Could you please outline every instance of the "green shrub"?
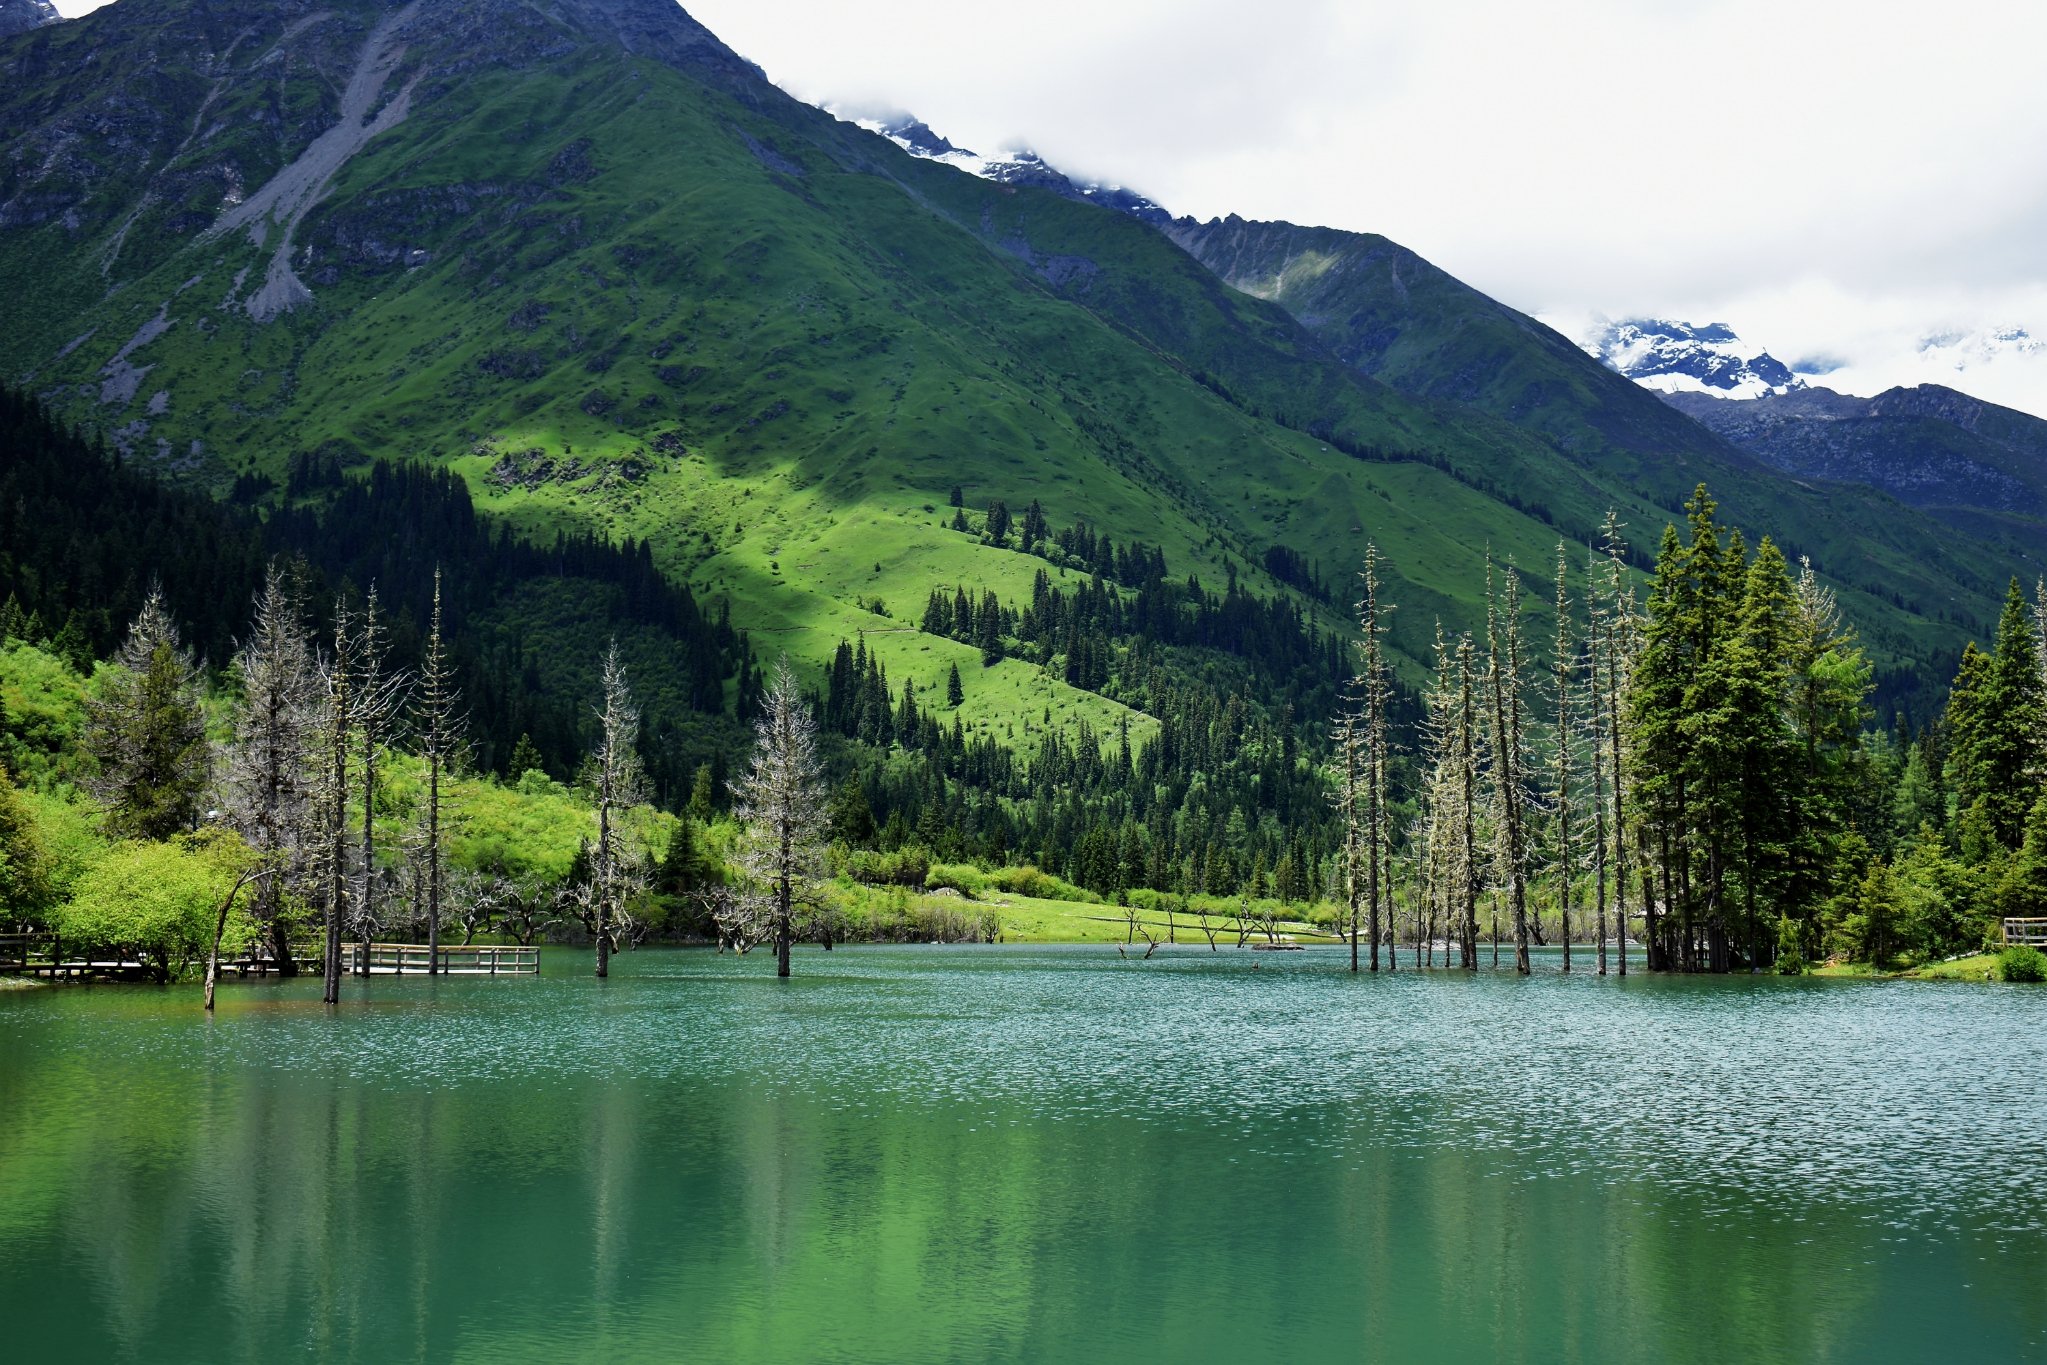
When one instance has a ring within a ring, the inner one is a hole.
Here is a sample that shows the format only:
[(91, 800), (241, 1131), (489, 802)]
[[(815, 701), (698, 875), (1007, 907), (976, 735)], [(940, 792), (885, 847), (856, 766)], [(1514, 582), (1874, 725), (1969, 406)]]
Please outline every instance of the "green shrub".
[(1007, 894), (1037, 899), (1087, 903), (1099, 903), (1100, 897), (1030, 865), (998, 869), (986, 875), (985, 884), (988, 888)]
[(976, 899), (988, 886), (988, 878), (977, 869), (969, 865), (934, 864), (929, 867), (924, 883), (926, 889), (933, 890), (948, 888), (959, 892), (968, 899)]
[[(71, 899), (56, 910), (55, 927), (65, 940), (136, 956), (161, 980), (172, 980), (209, 952), (220, 907), (252, 857), (240, 838), (220, 830), (162, 843), (131, 842), (117, 845), (77, 880)], [(223, 953), (241, 952), (256, 932), (244, 898), (238, 898), (223, 935)]]
[(923, 887), (929, 868), (929, 854), (923, 848), (913, 845), (891, 853), (857, 849), (846, 851), (844, 873), (855, 881), (870, 885)]
[(1780, 954), (1775, 963), (1775, 970), (1778, 975), (1789, 976), (1799, 976), (1807, 973), (1808, 965), (1802, 955), (1794, 951)]
[(2020, 945), (2006, 948), (1998, 955), (1998, 974), (2001, 981), (2016, 983), (2039, 983), (2047, 980), (2047, 955), (2035, 947)]

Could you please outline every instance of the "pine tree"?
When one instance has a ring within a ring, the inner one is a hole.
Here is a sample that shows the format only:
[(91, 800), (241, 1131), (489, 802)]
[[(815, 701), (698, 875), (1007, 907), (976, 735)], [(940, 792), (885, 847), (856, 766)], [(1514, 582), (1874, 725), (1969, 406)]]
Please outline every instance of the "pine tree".
[(2029, 813), (2021, 846), (2001, 889), (1999, 899), (2003, 915), (2015, 918), (2047, 918), (2047, 794), (2043, 794), (2034, 804)]
[(118, 669), (100, 679), (97, 694), (88, 700), (83, 745), (96, 767), (88, 786), (106, 813), (107, 832), (117, 836), (160, 841), (197, 826), (212, 762), (195, 663), (182, 646), (159, 590), (152, 587), (116, 658)]
[(1968, 648), (1952, 694), (1949, 721), (1957, 796), (1964, 809), (1982, 801), (1996, 839), (2007, 849), (2016, 849), (2023, 837), (2025, 819), (2042, 786), (2043, 744), (2047, 739), (2047, 683), (2042, 682), (2042, 654), (2017, 579), (2012, 580), (1991, 653), (1985, 657)]
[(712, 764), (707, 763), (698, 765), (693, 776), (691, 796), (685, 813), (700, 825), (708, 825), (715, 816), (715, 777)]
[(515, 784), (529, 771), (545, 772), (545, 762), (529, 734), (521, 732), (515, 744), (507, 768), (507, 774)]
[(961, 675), (955, 660), (950, 666), (946, 689), (947, 706), (957, 709), (964, 702), (964, 691)]

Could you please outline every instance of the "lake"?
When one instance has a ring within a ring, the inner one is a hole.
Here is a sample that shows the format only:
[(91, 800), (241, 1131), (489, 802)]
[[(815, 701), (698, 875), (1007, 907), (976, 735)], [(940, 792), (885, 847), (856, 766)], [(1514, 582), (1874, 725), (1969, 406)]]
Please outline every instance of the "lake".
[(1140, 964), (1102, 948), (910, 947), (799, 951), (794, 980), (775, 981), (772, 958), (676, 949), (625, 954), (600, 984), (586, 955), (550, 948), (540, 980), (350, 980), (338, 1014), (318, 1005), (318, 984), (229, 983), (210, 1022), (194, 988), (92, 987), (0, 992), (0, 1340), (9, 1359), (316, 1360), (1886, 1361), (2047, 1359), (2047, 988), (1744, 978), (1563, 977), (1546, 955), (1535, 974), (1349, 976), (1339, 952), (1251, 953), (1179, 948)]

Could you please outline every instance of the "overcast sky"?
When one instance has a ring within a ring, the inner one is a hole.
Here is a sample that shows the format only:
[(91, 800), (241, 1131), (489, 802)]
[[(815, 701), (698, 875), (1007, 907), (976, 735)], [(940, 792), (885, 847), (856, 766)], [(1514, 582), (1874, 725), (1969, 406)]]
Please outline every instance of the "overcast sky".
[[(1407, 0), (1376, 4), (1344, 0), (1040, 0), (1026, 7), (939, 0), (693, 0), (690, 12), (792, 93), (811, 101), (911, 109), (954, 142), (983, 152), (1026, 142), (1070, 174), (1133, 186), (1178, 213), (1274, 218), (1383, 232), (1506, 302), (1576, 331), (1593, 314), (1725, 321), (1787, 362), (1831, 362), (1833, 386), (1869, 393), (1893, 383), (1946, 382), (2047, 416), (2047, 8), (2033, 0), (1832, 3), (1827, 0)], [(2037, 348), (1982, 344), (1993, 328), (2029, 328)]]

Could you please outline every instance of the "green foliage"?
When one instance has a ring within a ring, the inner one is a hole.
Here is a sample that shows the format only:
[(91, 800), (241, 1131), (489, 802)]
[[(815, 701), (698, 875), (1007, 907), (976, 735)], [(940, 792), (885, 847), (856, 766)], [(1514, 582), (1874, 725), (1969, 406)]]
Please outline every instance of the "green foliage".
[(1984, 873), (1952, 856), (1931, 825), (1923, 825), (1894, 866), (1902, 904), (1900, 932), (1905, 949), (1920, 961), (1933, 960), (1980, 946), (1993, 925), (1986, 899)]
[(1966, 649), (1952, 691), (1947, 715), (1954, 786), (1965, 810), (1980, 804), (1991, 834), (2007, 849), (2016, 849), (2024, 837), (2027, 814), (2046, 787), (2047, 684), (2043, 684), (2038, 641), (2020, 585), (2015, 577), (2010, 583), (1992, 652), (1986, 656), (1971, 643)]
[(60, 658), (38, 647), (19, 640), (0, 649), (0, 759), (22, 780), (34, 786), (75, 776), (81, 766), (79, 742), (84, 723), (84, 679)]
[[(1655, 847), (1667, 857), (1673, 901), (1651, 925), (1651, 955), (1655, 965), (1694, 968), (1706, 958), (1759, 957), (1767, 948), (1765, 916), (1773, 911), (1804, 923), (1790, 950), (1811, 939), (1812, 921), (1829, 892), (1845, 884), (1834, 871), (1850, 831), (1870, 667), (1810, 570), (1793, 582), (1783, 557), (1766, 537), (1750, 559), (1740, 535), (1716, 523), (1716, 504), (1701, 485), (1688, 504), (1689, 537), (1666, 528), (1647, 605), (1644, 644), (1625, 706), (1635, 752), (1634, 793)], [(1849, 952), (1875, 942), (1894, 952), (1894, 916), (1886, 909), (1849, 934)]]
[(48, 905), (52, 892), (52, 861), (35, 814), (21, 791), (15, 786), (4, 764), (0, 764), (0, 923), (31, 921)]
[(1901, 930), (1906, 908), (1895, 875), (1886, 863), (1874, 861), (1853, 896), (1840, 933), (1840, 941), (1846, 956), (1882, 967), (1890, 964), (1903, 946)]
[(931, 867), (928, 849), (913, 844), (888, 852), (837, 847), (832, 857), (839, 865), (835, 870), (857, 882), (872, 885), (890, 885), (922, 888), (925, 884)]
[[(158, 843), (130, 842), (117, 845), (80, 877), (69, 898), (56, 912), (53, 925), (67, 942), (130, 954), (147, 963), (159, 979), (171, 980), (209, 951), (221, 907), (253, 859), (250, 850), (236, 837), (222, 830)], [(257, 931), (239, 896), (222, 941), (224, 955), (244, 951)]]
[(1999, 889), (2000, 912), (2003, 916), (2022, 918), (2047, 918), (2047, 795), (2043, 795), (2031, 808), (2026, 823), (2023, 843)]
[(2047, 980), (2047, 954), (2043, 954), (2038, 948), (2026, 945), (2018, 945), (2004, 949), (1997, 957), (1998, 979), (2011, 983), (2039, 983)]
[(158, 841), (196, 826), (210, 772), (205, 720), (191, 666), (182, 658), (172, 637), (144, 641), (136, 670), (115, 663), (100, 670), (91, 684), (83, 743), (95, 766), (93, 789), (105, 807), (110, 835)]

